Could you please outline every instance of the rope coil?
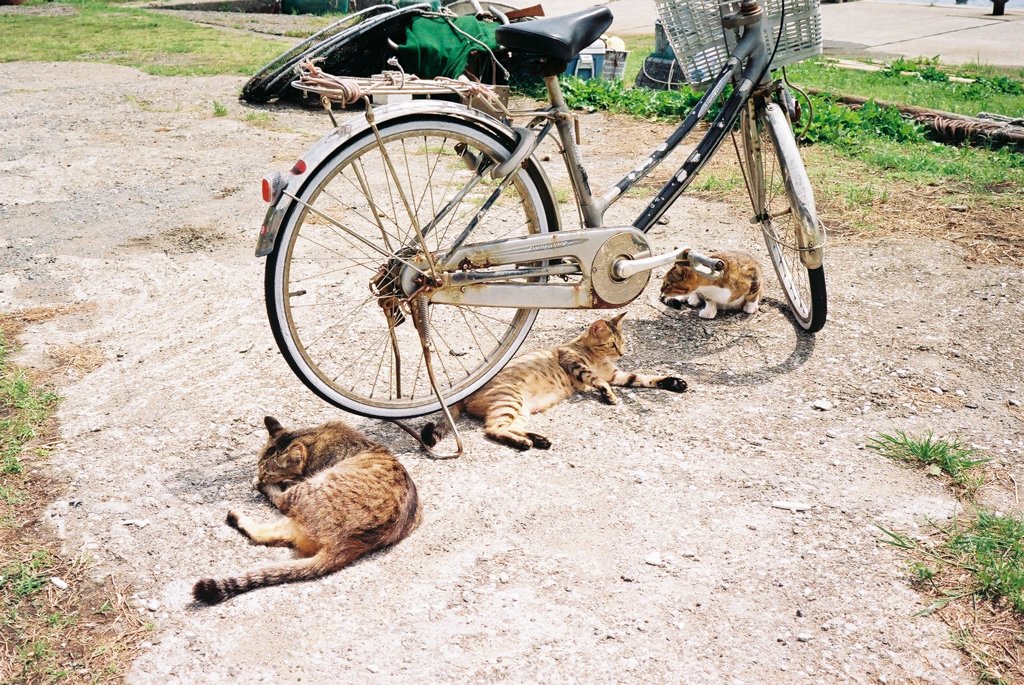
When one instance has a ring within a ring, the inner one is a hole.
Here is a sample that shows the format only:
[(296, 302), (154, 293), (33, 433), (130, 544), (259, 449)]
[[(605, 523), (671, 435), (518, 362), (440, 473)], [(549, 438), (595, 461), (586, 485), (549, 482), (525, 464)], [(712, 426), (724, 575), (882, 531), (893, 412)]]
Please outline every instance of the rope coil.
[(298, 79), (292, 82), (292, 86), (307, 93), (312, 93), (344, 106), (349, 106), (368, 96), (375, 94), (402, 94), (413, 95), (454, 94), (471, 103), (475, 99), (481, 100), (493, 109), (508, 113), (497, 93), (485, 84), (478, 82), (457, 80), (444, 77), (422, 79), (412, 74), (407, 74), (396, 61), (389, 60), (390, 65), (398, 67), (398, 71), (386, 71), (370, 77), (343, 77), (327, 73), (317, 66), (315, 59), (301, 61), (295, 68)]

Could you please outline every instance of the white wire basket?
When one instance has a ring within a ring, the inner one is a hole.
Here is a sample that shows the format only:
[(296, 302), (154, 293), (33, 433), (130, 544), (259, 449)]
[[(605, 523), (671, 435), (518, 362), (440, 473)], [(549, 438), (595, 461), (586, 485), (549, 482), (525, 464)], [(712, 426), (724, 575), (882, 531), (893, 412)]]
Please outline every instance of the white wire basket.
[[(722, 28), (721, 17), (737, 12), (739, 3), (732, 0), (656, 0), (656, 6), (663, 26), (686, 81), (694, 86), (703, 86), (711, 82), (727, 60), (729, 52), (735, 44), (735, 32)], [(784, 27), (775, 56), (771, 63), (773, 69), (798, 62), (821, 53), (822, 45), (821, 25), (818, 0), (785, 0), (785, 16)], [(765, 14), (763, 26), (766, 49), (770, 56), (775, 47), (782, 11), (782, 0), (757, 0)]]

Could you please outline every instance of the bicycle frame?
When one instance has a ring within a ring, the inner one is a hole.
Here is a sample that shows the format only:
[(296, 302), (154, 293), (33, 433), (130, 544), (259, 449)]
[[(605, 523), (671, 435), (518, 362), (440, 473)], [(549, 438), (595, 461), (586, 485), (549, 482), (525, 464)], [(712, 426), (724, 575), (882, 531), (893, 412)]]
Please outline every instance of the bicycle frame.
[[(478, 182), (485, 173), (500, 182), (445, 255), (430, 255), (423, 238), (456, 201), (449, 202), (433, 220), (416, 230), (421, 259), (416, 263), (404, 261), (400, 277), (406, 297), (426, 296), (430, 302), (518, 308), (617, 308), (637, 298), (649, 280), (650, 270), (687, 256), (693, 266), (715, 272), (716, 261), (684, 248), (653, 256), (644, 236), (670, 207), (723, 142), (750, 98), (771, 82), (762, 80), (768, 65), (760, 10), (755, 2), (743, 0), (738, 23), (744, 27), (732, 53), (708, 89), (671, 135), (630, 172), (600, 195), (593, 194), (574, 139), (573, 120), (555, 76), (545, 77), (551, 103), (546, 109), (516, 114), (532, 117), (527, 128), (504, 129), (520, 139), (507, 159), (496, 161), (464, 160), (475, 165)], [(556, 129), (584, 225), (583, 231), (563, 231), (554, 225), (552, 233), (509, 240), (464, 244), (475, 226), (552, 129)], [(293, 204), (305, 205), (297, 194), (313, 170), (357, 130), (380, 139), (376, 115), (369, 105), (360, 124), (340, 126), (300, 160), (286, 181), (280, 174), (268, 180), (273, 197), (257, 246), (258, 257), (272, 252), (283, 217)], [(730, 82), (735, 87), (695, 149), (630, 226), (604, 227), (604, 214), (612, 204), (659, 165), (686, 138), (722, 96)], [(464, 106), (435, 101), (428, 111), (458, 116), (490, 129), (503, 124)], [(399, 115), (384, 108), (379, 114), (388, 118)]]
[[(730, 131), (750, 96), (758, 85), (767, 65), (760, 20), (746, 29), (728, 60), (703, 96), (671, 135), (643, 161), (619, 181), (599, 196), (593, 195), (577, 152), (565, 102), (556, 77), (545, 79), (554, 110), (557, 129), (565, 152), (565, 162), (578, 199), (585, 227), (603, 227), (603, 217), (608, 207), (661, 163), (692, 131), (721, 96), (726, 86), (735, 79), (736, 87), (695, 150), (635, 220), (632, 226), (646, 233), (675, 201), (718, 148)], [(736, 73), (748, 57), (748, 62), (737, 80)]]
[[(685, 247), (653, 257), (644, 235), (677, 199), (731, 131), (743, 108), (761, 85), (768, 61), (763, 40), (760, 15), (754, 15), (754, 20), (748, 23), (732, 54), (701, 99), (670, 136), (641, 163), (601, 195), (593, 195), (575, 143), (572, 116), (564, 100), (556, 76), (545, 77), (552, 106), (544, 110), (525, 113), (533, 117), (528, 129), (520, 129), (520, 145), (511, 157), (519, 160), (535, 150), (554, 123), (583, 220), (584, 230), (462, 246), (459, 241), (433, 270), (433, 279), (426, 278), (427, 263), (405, 266), (402, 278), (404, 291), (411, 296), (425, 287), (431, 302), (480, 306), (538, 308), (616, 308), (629, 303), (642, 292), (650, 277), (650, 270), (687, 256), (693, 266), (714, 272), (720, 264)], [(663, 161), (709, 112), (713, 104), (721, 98), (729, 82), (735, 87), (697, 147), (629, 227), (604, 227), (603, 219), (606, 209)], [(486, 211), (499, 191), (495, 191), (481, 211)], [(579, 281), (569, 283), (565, 276), (579, 275)], [(561, 283), (544, 279), (563, 276)], [(532, 130), (543, 122), (537, 134)]]

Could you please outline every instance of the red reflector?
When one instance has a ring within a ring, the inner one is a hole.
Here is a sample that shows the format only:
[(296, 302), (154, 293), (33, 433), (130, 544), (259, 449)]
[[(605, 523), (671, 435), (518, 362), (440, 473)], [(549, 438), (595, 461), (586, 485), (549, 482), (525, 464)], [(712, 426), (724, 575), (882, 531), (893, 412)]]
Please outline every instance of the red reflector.
[(266, 225), (262, 225), (260, 231), (260, 235), (262, 236), (266, 234), (268, 229), (267, 229)]
[(307, 167), (303, 159), (299, 159), (292, 168), (291, 173), (297, 175), (305, 173)]
[(261, 183), (261, 188), (263, 201), (269, 203), (272, 197), (272, 190), (270, 182), (268, 179), (264, 178)]

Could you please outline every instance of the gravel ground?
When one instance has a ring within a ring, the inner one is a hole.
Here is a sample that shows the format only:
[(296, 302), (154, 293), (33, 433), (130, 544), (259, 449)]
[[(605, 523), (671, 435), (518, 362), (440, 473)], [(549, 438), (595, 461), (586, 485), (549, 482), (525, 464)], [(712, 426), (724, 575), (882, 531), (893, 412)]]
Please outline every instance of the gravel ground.
[[(686, 395), (629, 390), (618, 407), (580, 396), (533, 420), (555, 443), (549, 452), (518, 453), (486, 442), (476, 424), (463, 423), (469, 453), (457, 462), (426, 461), (399, 430), (373, 421), (349, 419), (399, 451), (418, 485), (425, 506), (425, 522), (408, 540), (321, 581), (257, 591), (214, 608), (192, 607), (188, 590), (200, 575), (232, 573), (287, 556), (285, 551), (251, 547), (221, 522), (228, 507), (265, 516), (269, 508), (250, 488), (265, 413), (302, 426), (344, 416), (304, 390), (275, 349), (262, 304), (262, 262), (251, 256), (261, 215), (257, 180), (270, 169), (285, 168), (329, 126), (322, 113), (274, 111), (269, 122), (234, 101), (241, 78), (157, 78), (123, 67), (88, 64), (0, 64), (0, 171), (0, 310), (80, 303), (76, 311), (28, 329), (20, 362), (44, 369), (65, 349), (92, 350), (104, 363), (87, 374), (70, 367), (59, 377), (61, 440), (52, 464), (69, 482), (48, 510), (54, 531), (69, 552), (92, 555), (97, 579), (111, 573), (134, 584), (140, 609), (157, 625), (128, 678), (137, 683), (402, 681), (970, 682), (972, 672), (937, 618), (914, 616), (927, 602), (909, 586), (903, 557), (878, 541), (878, 526), (915, 533), (954, 514), (958, 505), (941, 482), (863, 450), (866, 437), (882, 430), (956, 432), (994, 458), (986, 502), (1007, 511), (1018, 504), (1000, 483), (1022, 473), (1021, 398), (1022, 268), (970, 266), (952, 244), (897, 238), (868, 243), (834, 239), (827, 253), (831, 321), (814, 339), (794, 332), (773, 282), (761, 313), (706, 321), (661, 307), (653, 286), (629, 307), (627, 368), (680, 373), (691, 382)], [(685, 198), (652, 236), (657, 246), (744, 247), (764, 256), (742, 213), (726, 205)], [(625, 172), (624, 156), (653, 146), (663, 127), (593, 115), (583, 118), (584, 150), (597, 186)], [(574, 335), (595, 317), (591, 312), (543, 312), (526, 346), (550, 345)], [(639, 204), (629, 195), (610, 221), (631, 219)], [(800, 514), (771, 506), (780, 499), (812, 506)], [(228, 117), (213, 117), (212, 100), (230, 103)]]

